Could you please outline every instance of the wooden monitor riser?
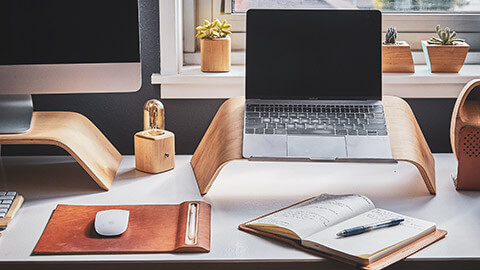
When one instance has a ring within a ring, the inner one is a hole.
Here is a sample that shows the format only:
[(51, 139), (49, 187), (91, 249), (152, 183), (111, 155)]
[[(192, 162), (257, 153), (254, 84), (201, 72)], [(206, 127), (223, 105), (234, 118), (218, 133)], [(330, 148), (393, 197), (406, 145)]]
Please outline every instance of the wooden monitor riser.
[[(208, 192), (215, 179), (223, 167), (233, 160), (238, 160), (243, 159), (242, 154), (243, 122), (245, 97), (236, 97), (228, 100), (220, 107), (191, 159), (191, 163), (201, 194), (204, 195)], [(383, 101), (385, 109), (385, 115), (389, 134), (393, 157), (398, 161), (405, 161), (413, 164), (419, 171), (424, 181), (429, 192), (432, 194), (436, 194), (434, 160), (433, 156), (420, 128), (410, 107), (403, 99), (396, 97), (388, 96), (384, 96)]]
[(84, 168), (93, 179), (102, 189), (109, 190), (121, 161), (123, 157), (94, 124), (84, 116), (78, 113), (72, 112), (34, 112), (32, 116), (31, 128), (28, 132), (17, 134), (0, 134), (0, 144), (38, 144), (55, 145), (64, 149), (75, 158), (78, 163)]

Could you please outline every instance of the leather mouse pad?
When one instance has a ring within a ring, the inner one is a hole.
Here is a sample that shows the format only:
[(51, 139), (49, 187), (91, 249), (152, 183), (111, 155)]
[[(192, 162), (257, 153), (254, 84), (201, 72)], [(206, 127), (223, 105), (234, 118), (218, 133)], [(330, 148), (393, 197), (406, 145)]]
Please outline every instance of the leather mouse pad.
[[(209, 252), (210, 246), (210, 205), (203, 202), (184, 202), (177, 205), (143, 205), (103, 206), (59, 205), (54, 211), (42, 235), (33, 251), (33, 255), (48, 254), (97, 254), (138, 253), (181, 252)], [(122, 209), (130, 211), (129, 223), (126, 231), (121, 236), (105, 237), (97, 234), (94, 227), (95, 214), (99, 211), (111, 209)], [(198, 203), (198, 220), (196, 242), (188, 245), (185, 240), (186, 235), (189, 203)]]

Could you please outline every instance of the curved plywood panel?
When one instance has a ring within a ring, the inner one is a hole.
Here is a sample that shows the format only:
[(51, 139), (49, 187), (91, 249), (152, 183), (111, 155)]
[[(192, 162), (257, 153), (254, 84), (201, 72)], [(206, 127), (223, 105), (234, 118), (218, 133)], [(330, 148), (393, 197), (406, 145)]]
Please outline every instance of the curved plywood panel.
[(64, 149), (76, 159), (79, 163), (102, 189), (108, 190), (112, 183), (122, 158), (121, 154), (115, 148), (94, 124), (87, 118), (79, 113), (69, 112), (33, 112), (31, 127), (28, 132), (19, 134), (0, 134), (0, 144), (40, 144), (55, 145)]
[(476, 79), (469, 82), (465, 86), (460, 93), (456, 101), (452, 115), (450, 129), (450, 137), (452, 150), (458, 160), (458, 150), (460, 137), (458, 136), (462, 127), (467, 126), (480, 126), (480, 93), (474, 93), (471, 91), (478, 87), (480, 88), (480, 79)]
[[(218, 174), (229, 161), (242, 159), (243, 120), (245, 99), (242, 97), (235, 97), (226, 101), (219, 109), (191, 159), (191, 163), (200, 191), (202, 195), (206, 194), (215, 180)], [(383, 99), (385, 107), (386, 119), (391, 140), (393, 157), (398, 160), (409, 162), (416, 166), (420, 172), (430, 193), (434, 195), (436, 191), (435, 180), (434, 161), (433, 156), (423, 135), (412, 111), (407, 103), (398, 97), (391, 97), (387, 96)]]

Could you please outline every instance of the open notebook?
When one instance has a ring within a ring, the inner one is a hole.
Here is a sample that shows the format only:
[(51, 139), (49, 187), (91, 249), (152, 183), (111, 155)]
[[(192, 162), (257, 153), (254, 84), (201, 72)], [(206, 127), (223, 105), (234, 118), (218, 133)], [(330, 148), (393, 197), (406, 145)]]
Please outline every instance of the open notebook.
[[(371, 200), (361, 195), (337, 195), (323, 194), (267, 215), (241, 225), (240, 228), (251, 232), (262, 232), (276, 236), (275, 238), (282, 238), (289, 239), (300, 246), (352, 262), (353, 264), (365, 266), (383, 258), (425, 237), (435, 234), (437, 230), (434, 223), (403, 215), (375, 207)], [(347, 237), (339, 237), (335, 234), (345, 229), (384, 221), (395, 218), (402, 218), (406, 220), (399, 225), (375, 230), (361, 234)]]

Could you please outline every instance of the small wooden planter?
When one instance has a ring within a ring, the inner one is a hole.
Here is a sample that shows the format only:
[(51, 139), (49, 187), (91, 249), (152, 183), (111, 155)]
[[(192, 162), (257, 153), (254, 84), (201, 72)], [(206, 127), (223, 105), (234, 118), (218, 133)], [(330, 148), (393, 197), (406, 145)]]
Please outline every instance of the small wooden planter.
[(201, 39), (201, 72), (226, 72), (230, 71), (231, 59), (231, 40), (229, 36), (225, 38), (211, 39)]
[(409, 43), (400, 40), (397, 44), (382, 44), (382, 73), (413, 73), (415, 72), (413, 60)]
[(464, 87), (456, 101), (452, 115), (450, 130), (450, 137), (452, 150), (458, 161), (458, 165), (457, 176), (455, 180), (455, 185), (458, 190), (466, 189), (475, 190), (480, 190), (480, 175), (478, 169), (480, 166), (480, 80), (476, 79), (471, 81)]
[(422, 46), (426, 62), (431, 72), (436, 73), (458, 73), (462, 67), (464, 63), (466, 57), (470, 46), (465, 42), (454, 45), (442, 45), (428, 44), (427, 41), (422, 41)]

